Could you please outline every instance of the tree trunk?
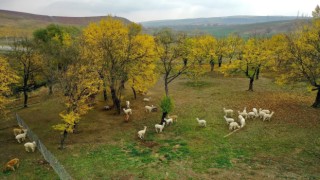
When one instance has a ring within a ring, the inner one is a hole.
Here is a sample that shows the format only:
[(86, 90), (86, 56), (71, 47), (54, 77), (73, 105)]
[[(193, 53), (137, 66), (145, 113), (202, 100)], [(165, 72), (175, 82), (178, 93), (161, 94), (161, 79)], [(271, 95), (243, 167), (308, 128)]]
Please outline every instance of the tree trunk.
[(51, 84), (50, 83), (48, 87), (49, 89), (49, 95), (52, 95), (53, 93), (53, 85)]
[(214, 68), (214, 63), (215, 62), (211, 61), (210, 60), (211, 72), (213, 72)]
[(113, 99), (113, 105), (116, 109), (118, 114), (120, 114), (121, 110), (120, 100), (119, 99), (116, 94), (116, 90), (112, 87), (110, 87), (111, 91), (112, 101)]
[(137, 91), (133, 88), (135, 87), (131, 87), (134, 95), (134, 99), (137, 99), (136, 92)]
[(164, 121), (165, 122), (164, 118), (166, 117), (168, 113), (167, 112), (163, 112), (160, 124), (162, 125)]
[(248, 91), (253, 91), (253, 88), (254, 76), (249, 78), (251, 79), (250, 80), (249, 87)]
[(258, 68), (256, 72), (256, 80), (260, 79), (259, 78), (260, 68)]
[(64, 142), (67, 137), (68, 134), (66, 130), (65, 129), (61, 138), (60, 145), (59, 149), (64, 149), (65, 147), (64, 146)]
[(168, 84), (169, 83), (165, 82), (165, 91), (167, 98), (169, 95), (168, 88)]
[(318, 87), (318, 90), (317, 95), (315, 101), (312, 106), (312, 107), (316, 108), (320, 108), (320, 87)]
[(28, 96), (27, 91), (24, 87), (23, 94), (24, 92), (24, 106), (25, 108), (29, 106), (27, 105), (28, 103)]
[(107, 95), (107, 91), (105, 87), (104, 86), (103, 93), (104, 101), (107, 101), (108, 99)]
[(220, 68), (221, 67), (223, 55), (222, 57), (221, 54), (218, 58), (218, 62)]

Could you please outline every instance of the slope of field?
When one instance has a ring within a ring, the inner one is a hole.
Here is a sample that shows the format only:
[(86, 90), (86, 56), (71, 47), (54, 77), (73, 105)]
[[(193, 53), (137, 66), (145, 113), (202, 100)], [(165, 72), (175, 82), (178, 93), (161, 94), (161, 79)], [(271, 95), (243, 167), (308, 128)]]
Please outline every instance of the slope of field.
[[(174, 114), (179, 115), (178, 122), (164, 128), (164, 132), (157, 134), (154, 129), (154, 125), (160, 121), (161, 112), (145, 113), (144, 105), (158, 105), (164, 93), (162, 78), (147, 94), (152, 97), (152, 101), (148, 103), (142, 101), (142, 95), (135, 101), (129, 87), (126, 88), (124, 100), (130, 100), (133, 112), (130, 122), (123, 122), (123, 115), (117, 115), (112, 111), (102, 110), (105, 103), (100, 98), (94, 109), (80, 121), (78, 133), (69, 135), (66, 141), (67, 148), (61, 151), (57, 149), (61, 135), (52, 129), (52, 125), (61, 122), (59, 114), (63, 109), (61, 101), (54, 97), (47, 97), (45, 88), (41, 94), (34, 94), (30, 101), (39, 103), (17, 111), (46, 145), (57, 157), (75, 179), (226, 179), (320, 179), (320, 173), (320, 136), (319, 131), (320, 111), (310, 107), (315, 97), (315, 92), (308, 93), (304, 88), (292, 90), (288, 87), (280, 87), (275, 85), (271, 79), (261, 78), (254, 84), (254, 92), (247, 92), (248, 78), (226, 78), (214, 73), (208, 75), (196, 83), (184, 78), (180, 78), (170, 84), (169, 91), (175, 102)], [(22, 160), (21, 167), (15, 172), (7, 174), (0, 174), (0, 179), (38, 179), (39, 175), (44, 179), (55, 179), (51, 168), (47, 169), (37, 162), (38, 155), (34, 154), (30, 155), (15, 141), (10, 128), (16, 124), (13, 119), (0, 125), (11, 127), (6, 129), (0, 128), (1, 148), (6, 147), (0, 155), (0, 161), (3, 165), (8, 158), (17, 156)], [(276, 112), (271, 120), (264, 122), (258, 119), (247, 120), (245, 127), (226, 138), (223, 137), (230, 132), (224, 118), (223, 107), (235, 110), (233, 117), (237, 121), (237, 111), (246, 107), (247, 111), (251, 111), (253, 107), (269, 109)], [(137, 132), (147, 126), (145, 140), (140, 140), (137, 136)], [(196, 121), (197, 117), (207, 120), (207, 128), (201, 128)], [(37, 173), (29, 173), (36, 169)]]
[[(0, 37), (23, 36), (31, 36), (33, 31), (39, 28), (42, 28), (52, 23), (70, 26), (82, 27), (87, 25), (91, 22), (97, 22), (106, 17), (107, 16), (87, 17), (70, 17), (50, 16), (38, 15), (26, 13), (11, 11), (4, 10), (0, 10)], [(121, 20), (126, 23), (131, 22), (124, 18), (118, 17), (113, 17)]]

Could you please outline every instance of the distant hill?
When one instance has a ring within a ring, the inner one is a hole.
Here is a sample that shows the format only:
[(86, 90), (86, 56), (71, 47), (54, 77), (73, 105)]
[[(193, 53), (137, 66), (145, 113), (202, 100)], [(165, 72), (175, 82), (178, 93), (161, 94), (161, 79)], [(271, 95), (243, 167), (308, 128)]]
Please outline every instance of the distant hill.
[(167, 20), (140, 22), (146, 28), (147, 32), (151, 34), (155, 32), (164, 27), (172, 28), (177, 31), (183, 31), (189, 34), (197, 34), (206, 33), (211, 34), (217, 37), (221, 37), (226, 36), (231, 33), (236, 33), (243, 37), (247, 37), (253, 35), (264, 35), (269, 36), (273, 34), (290, 32), (297, 28), (300, 25), (309, 22), (310, 18), (305, 18), (290, 16), (232, 16), (228, 17), (201, 18), (193, 19)]
[(148, 28), (151, 27), (163, 27), (182, 26), (202, 26), (204, 25), (209, 26), (230, 25), (252, 24), (259, 23), (272, 22), (279, 21), (283, 21), (294, 20), (298, 18), (294, 16), (228, 16), (226, 17), (222, 17), (200, 18), (188, 19), (166, 20), (162, 20), (152, 21), (140, 22), (142, 25)]
[[(38, 28), (42, 28), (52, 23), (69, 26), (73, 26), (82, 27), (87, 25), (91, 22), (97, 22), (106, 17), (107, 16), (85, 17), (73, 17), (51, 16), (39, 15), (27, 13), (11, 11), (4, 10), (0, 10), (0, 37), (21, 36), (31, 36), (33, 31)], [(128, 24), (130, 21), (124, 18), (120, 17), (113, 17), (119, 19)]]

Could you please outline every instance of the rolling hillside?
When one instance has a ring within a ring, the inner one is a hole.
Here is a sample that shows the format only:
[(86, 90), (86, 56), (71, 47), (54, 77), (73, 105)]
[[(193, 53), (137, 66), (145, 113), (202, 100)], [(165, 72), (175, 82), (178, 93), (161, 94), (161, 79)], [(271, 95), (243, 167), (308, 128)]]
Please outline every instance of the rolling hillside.
[[(82, 27), (87, 25), (91, 22), (97, 22), (106, 17), (107, 16), (85, 17), (70, 17), (50, 16), (38, 15), (26, 13), (11, 11), (4, 10), (0, 10), (0, 37), (25, 36), (31, 36), (33, 31), (38, 28), (42, 28), (52, 23), (54, 23), (62, 25)], [(123, 21), (127, 23), (131, 21), (124, 18), (118, 17), (113, 17)]]
[(147, 31), (151, 34), (157, 31), (162, 28), (166, 27), (171, 28), (177, 31), (183, 31), (189, 34), (197, 34), (206, 33), (211, 34), (217, 37), (221, 37), (226, 36), (231, 33), (237, 33), (243, 37), (247, 37), (253, 35), (264, 35), (269, 36), (273, 34), (282, 33), (293, 31), (297, 27), (302, 24), (306, 23), (311, 19), (307, 18), (299, 18), (292, 16), (233, 16), (229, 17), (202, 18), (194, 19), (168, 20), (142, 22), (142, 25), (146, 27)]

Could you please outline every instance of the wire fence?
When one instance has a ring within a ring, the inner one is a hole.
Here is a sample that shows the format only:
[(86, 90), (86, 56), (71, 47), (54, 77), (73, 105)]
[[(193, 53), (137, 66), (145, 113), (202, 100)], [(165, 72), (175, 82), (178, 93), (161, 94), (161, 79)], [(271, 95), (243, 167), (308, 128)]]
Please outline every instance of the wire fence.
[(51, 166), (60, 178), (60, 179), (65, 180), (71, 180), (72, 178), (68, 172), (65, 169), (58, 161), (56, 157), (50, 152), (40, 140), (35, 133), (32, 132), (32, 131), (24, 121), (20, 118), (18, 114), (16, 114), (16, 119), (19, 125), (23, 126), (24, 128), (28, 130), (27, 133), (27, 135), (31, 140), (36, 142), (38, 150), (40, 151), (44, 158)]

